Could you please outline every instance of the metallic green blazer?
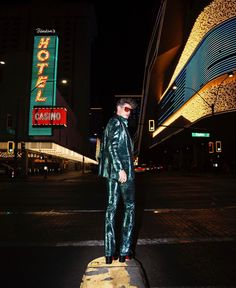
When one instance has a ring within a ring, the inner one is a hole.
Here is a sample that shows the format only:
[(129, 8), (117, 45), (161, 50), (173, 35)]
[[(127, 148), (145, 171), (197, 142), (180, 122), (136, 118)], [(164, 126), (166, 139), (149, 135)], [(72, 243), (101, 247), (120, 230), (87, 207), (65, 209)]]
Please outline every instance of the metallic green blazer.
[(98, 175), (102, 177), (108, 178), (119, 179), (119, 171), (124, 169), (127, 174), (127, 180), (131, 180), (134, 179), (133, 154), (133, 145), (127, 126), (128, 124), (128, 120), (121, 116), (115, 115), (109, 120), (103, 135), (103, 138), (101, 142), (101, 146), (100, 150), (99, 161)]

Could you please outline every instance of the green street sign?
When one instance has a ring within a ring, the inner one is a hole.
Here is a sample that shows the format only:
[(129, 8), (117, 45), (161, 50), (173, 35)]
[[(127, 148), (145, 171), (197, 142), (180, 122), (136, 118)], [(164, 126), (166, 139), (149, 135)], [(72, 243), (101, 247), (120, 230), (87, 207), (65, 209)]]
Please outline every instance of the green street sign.
[(192, 132), (192, 137), (208, 137), (209, 138), (210, 137), (210, 133), (200, 132)]

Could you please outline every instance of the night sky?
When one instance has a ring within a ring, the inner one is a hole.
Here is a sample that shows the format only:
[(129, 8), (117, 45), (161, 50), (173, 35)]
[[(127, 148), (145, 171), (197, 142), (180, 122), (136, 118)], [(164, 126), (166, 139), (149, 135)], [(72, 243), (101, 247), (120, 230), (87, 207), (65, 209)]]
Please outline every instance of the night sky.
[[(93, 0), (68, 0), (46, 0), (54, 2), (65, 2), (65, 5), (69, 5), (70, 2), (88, 2), (94, 5), (97, 23), (97, 36), (93, 44), (92, 51), (92, 63), (91, 67), (92, 71), (91, 80), (92, 84), (91, 91), (91, 106), (97, 106), (104, 107), (104, 115), (108, 117), (112, 114), (115, 108), (115, 100), (114, 95), (119, 94), (141, 94), (143, 81), (146, 54), (148, 45), (156, 18), (161, 0), (141, 0), (137, 1), (127, 0), (112, 1), (104, 0), (97, 1)], [(8, 5), (19, 3), (31, 3), (38, 5), (37, 0), (12, 0), (4, 3)]]
[(108, 116), (114, 111), (114, 95), (119, 94), (141, 94), (142, 88), (145, 60), (146, 52), (158, 10), (160, 1), (140, 1), (139, 2), (133, 1), (110, 1), (110, 4), (105, 5), (100, 3), (95, 5), (98, 29), (98, 35), (94, 44), (93, 54), (92, 75), (92, 105), (99, 105), (105, 108), (104, 112)]

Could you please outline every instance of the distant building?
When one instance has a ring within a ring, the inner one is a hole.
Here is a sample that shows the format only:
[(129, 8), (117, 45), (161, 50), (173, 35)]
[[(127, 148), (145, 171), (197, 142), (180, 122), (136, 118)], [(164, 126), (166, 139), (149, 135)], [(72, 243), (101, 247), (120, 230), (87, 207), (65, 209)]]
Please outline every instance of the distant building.
[[(0, 93), (1, 97), (0, 114), (0, 142), (5, 143), (1, 151), (5, 151), (7, 141), (13, 141), (29, 143), (38, 142), (38, 143), (45, 142), (54, 143), (81, 155), (89, 156), (88, 146), (89, 140), (89, 117), (90, 95), (90, 84), (91, 51), (94, 37), (96, 36), (96, 21), (93, 6), (88, 3), (82, 3), (68, 2), (64, 3), (49, 1), (44, 3), (43, 8), (34, 0), (31, 4), (21, 3), (17, 4), (7, 3), (1, 7), (0, 24), (0, 60), (6, 64), (0, 64)], [(46, 137), (39, 137), (29, 136), (28, 132), (29, 116), (29, 102), (32, 91), (31, 82), (33, 47), (34, 35), (57, 35), (59, 40), (56, 96), (58, 105), (62, 105), (67, 108), (69, 119), (68, 128), (53, 128), (53, 135)]]

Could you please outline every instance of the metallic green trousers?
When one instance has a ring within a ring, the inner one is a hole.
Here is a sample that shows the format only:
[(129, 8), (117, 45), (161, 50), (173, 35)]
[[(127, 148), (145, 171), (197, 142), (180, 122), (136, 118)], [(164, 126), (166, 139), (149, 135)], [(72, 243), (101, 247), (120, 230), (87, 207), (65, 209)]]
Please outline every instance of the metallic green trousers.
[(105, 256), (113, 256), (117, 250), (116, 248), (115, 227), (115, 219), (117, 208), (119, 202), (120, 196), (122, 196), (124, 205), (124, 210), (122, 230), (121, 240), (119, 252), (121, 256), (124, 256), (132, 254), (131, 248), (132, 242), (132, 237), (134, 224), (135, 210), (135, 194), (134, 181), (130, 180), (122, 184), (114, 179), (107, 179), (108, 203), (105, 216)]

